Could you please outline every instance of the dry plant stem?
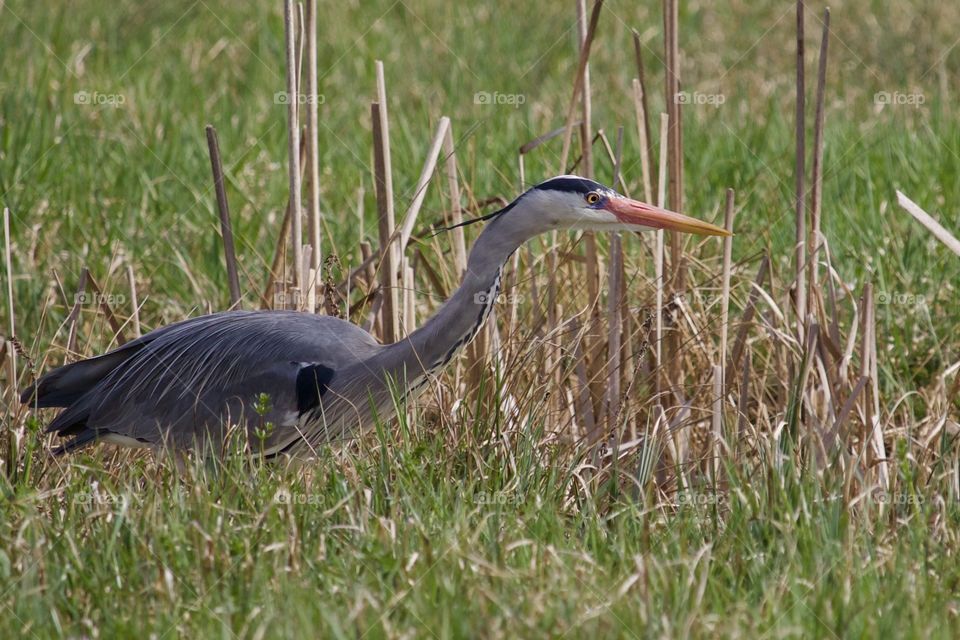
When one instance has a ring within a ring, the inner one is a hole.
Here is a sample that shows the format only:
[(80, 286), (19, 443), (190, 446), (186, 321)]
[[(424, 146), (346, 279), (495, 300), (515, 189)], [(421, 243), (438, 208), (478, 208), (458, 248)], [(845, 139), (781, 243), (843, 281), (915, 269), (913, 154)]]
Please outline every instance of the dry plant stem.
[[(581, 67), (582, 76), (579, 80), (582, 88), (581, 93), (581, 105), (582, 117), (580, 127), (581, 151), (583, 176), (594, 179), (594, 166), (591, 142), (593, 138), (592, 129), (592, 105), (589, 64), (588, 62)], [(584, 48), (586, 44), (587, 32), (586, 0), (577, 0), (576, 4), (579, 41), (578, 53), (581, 59), (584, 55)]]
[[(740, 325), (729, 362), (729, 371), (737, 367), (745, 348), (747, 335), (755, 314), (757, 301), (760, 289), (766, 277), (770, 262), (769, 256), (765, 255), (761, 262), (756, 276), (752, 284), (746, 305), (741, 318)], [(731, 384), (728, 379), (727, 384)]]
[(380, 261), (379, 271), (382, 299), (381, 311), (382, 315), (382, 333), (381, 338), (384, 343), (394, 343), (400, 338), (397, 295), (395, 253), (391, 250), (390, 241), (393, 234), (393, 222), (388, 201), (386, 158), (384, 150), (387, 145), (383, 136), (380, 103), (374, 102), (371, 105), (371, 117), (373, 126), (375, 183), (378, 214), (380, 249), (379, 253)]
[(403, 291), (404, 313), (403, 315), (404, 321), (402, 328), (404, 335), (408, 335), (416, 329), (415, 306), (416, 308), (415, 288), (414, 269), (410, 266), (404, 266)]
[(91, 274), (88, 272), (87, 276), (90, 286), (93, 290), (100, 310), (106, 318), (119, 344), (122, 345), (126, 343), (123, 333), (123, 325), (115, 315), (109, 305), (102, 289)]
[(635, 110), (636, 123), (640, 148), (641, 164), (641, 171), (643, 183), (645, 201), (650, 202), (653, 198), (650, 163), (651, 155), (649, 151), (650, 143), (648, 136), (649, 125), (645, 109), (645, 98), (640, 80), (633, 79), (633, 95)]
[[(523, 156), (529, 153), (550, 140), (566, 132), (566, 126), (562, 126), (558, 128), (541, 135), (528, 142), (523, 144), (519, 149), (521, 168), (521, 175), (523, 172), (522, 166), (523, 160)], [(525, 190), (526, 180), (521, 177), (521, 190)], [(572, 125), (579, 128), (581, 121), (577, 121)]]
[(870, 376), (872, 391), (871, 395), (873, 403), (872, 412), (874, 417), (871, 426), (871, 436), (878, 459), (876, 467), (878, 478), (881, 485), (885, 489), (889, 487), (889, 475), (887, 457), (883, 436), (880, 409), (879, 379), (878, 372), (876, 322), (876, 309), (872, 294), (867, 307), (870, 339), (869, 343), (870, 353)]
[[(622, 356), (622, 322), (621, 309), (624, 295), (622, 278), (623, 268), (622, 242), (620, 233), (614, 231), (610, 236), (610, 260), (608, 276), (608, 327), (606, 381), (606, 401), (607, 431), (615, 436), (619, 435), (621, 362)], [(617, 136), (617, 148), (612, 182), (615, 186), (619, 182), (623, 141), (623, 128), (619, 126)], [(631, 440), (635, 439), (636, 433), (629, 434)]]
[(303, 247), (303, 253), (302, 257), (303, 263), (301, 266), (304, 277), (304, 282), (302, 287), (303, 303), (297, 306), (311, 314), (316, 312), (316, 270), (311, 276), (312, 267), (310, 266), (312, 258), (313, 250), (312, 245), (306, 243)]
[[(593, 232), (585, 232), (583, 238), (586, 260), (586, 279), (590, 319), (585, 338), (585, 348), (592, 401), (596, 425), (603, 425), (605, 408), (604, 396), (602, 344), (598, 338), (600, 319), (600, 294), (599, 289), (600, 269), (596, 236)], [(582, 122), (580, 129), (582, 166), (584, 176), (594, 179), (594, 172), (592, 146), (592, 114), (589, 67), (588, 63), (580, 67)], [(580, 42), (579, 55), (583, 58), (587, 38), (586, 7), (585, 0), (577, 0), (577, 19)]]
[[(681, 105), (679, 100), (680, 86), (680, 75), (678, 21), (678, 0), (664, 0), (665, 40), (665, 76), (667, 109), (669, 118), (668, 148), (669, 180), (669, 203), (673, 210), (683, 213), (683, 174)], [(681, 264), (681, 239), (678, 233), (671, 233), (669, 237), (670, 247), (670, 275), (669, 280), (673, 291), (683, 291), (685, 276)]]
[(583, 86), (584, 70), (587, 64), (601, 9), (603, 4), (603, 0), (596, 0), (591, 15), (586, 35), (582, 40), (582, 46), (573, 91), (567, 113), (559, 171), (565, 174), (568, 159), (577, 103)]
[(127, 276), (131, 299), (131, 319), (135, 338), (141, 337), (140, 313), (138, 295), (134, 270), (131, 264), (126, 265)]
[(300, 141), (300, 131), (298, 123), (297, 62), (292, 0), (284, 0), (284, 20), (286, 39), (286, 68), (288, 147), (289, 199), (292, 204), (291, 221), (291, 241), (293, 248), (294, 282), (299, 285), (303, 280), (301, 271), (302, 265), (302, 217), (300, 196), (301, 190), (301, 181), (299, 155)]
[(723, 368), (715, 363), (712, 368), (712, 379), (713, 385), (711, 427), (712, 431), (710, 454), (711, 458), (710, 468), (714, 484), (718, 481), (720, 467), (719, 463), (721, 443), (723, 439), (722, 424), (723, 380)]
[[(644, 137), (647, 142), (646, 150), (645, 152), (648, 159), (653, 158), (654, 154), (653, 142), (651, 137), (650, 120), (647, 98), (647, 86), (642, 51), (643, 45), (641, 41), (640, 34), (634, 29), (632, 33), (637, 70), (637, 79), (640, 87), (641, 107), (643, 114)], [(651, 175), (650, 180), (652, 184), (656, 182), (656, 176)], [(648, 198), (652, 198), (652, 192), (644, 195)]]
[(241, 296), (230, 213), (225, 186), (223, 168), (217, 132), (212, 125), (206, 125), (206, 134), (214, 183), (224, 251), (230, 297), (230, 308), (240, 308)]
[[(450, 225), (456, 225), (462, 223), (462, 211), (460, 199), (460, 190), (456, 157), (452, 126), (448, 126), (444, 142), (445, 166), (450, 202)], [(463, 276), (467, 265), (467, 251), (464, 231), (462, 227), (458, 227), (453, 230), (454, 263), (456, 270), (457, 282)]]
[[(375, 60), (375, 67), (377, 100), (379, 104), (382, 148), (385, 169), (384, 180), (386, 195), (387, 214), (391, 230), (396, 228), (394, 193), (392, 173), (391, 145), (388, 101), (384, 68), (382, 60)], [(393, 258), (393, 265), (398, 266), (400, 261), (401, 247), (392, 246)], [(395, 285), (399, 273), (393, 275)]]
[[(655, 270), (656, 294), (655, 311), (656, 315), (655, 334), (656, 339), (655, 356), (655, 367), (657, 372), (655, 376), (655, 394), (658, 403), (662, 402), (661, 393), (662, 389), (660, 373), (663, 362), (663, 317), (665, 278), (664, 268), (665, 240), (664, 230), (656, 230), (655, 235), (654, 266)], [(661, 113), (660, 120), (660, 140), (657, 205), (663, 208), (666, 197), (668, 167), (667, 169), (668, 154), (666, 150), (668, 135), (669, 115)]]
[(309, 241), (314, 250), (309, 267), (319, 274), (322, 261), (319, 182), (319, 148), (318, 144), (319, 132), (319, 98), (317, 60), (317, 0), (306, 0), (307, 83), (307, 125), (306, 129), (308, 162), (307, 166), (309, 185), (308, 212), (308, 227)]
[(736, 459), (738, 452), (740, 438), (746, 431), (748, 424), (748, 411), (750, 392), (751, 358), (744, 359), (739, 400), (737, 410), (738, 414), (737, 427), (737, 431), (732, 437), (734, 444), (734, 458)]
[(434, 137), (431, 142), (423, 168), (414, 190), (414, 197), (404, 216), (399, 235), (399, 245), (401, 252), (405, 249), (409, 241), (423, 202), (432, 176), (435, 170), (441, 149), (451, 121), (444, 115), (440, 120)]
[(933, 217), (902, 193), (898, 190), (896, 192), (898, 200), (898, 204), (926, 228), (941, 242), (957, 255), (960, 256), (960, 241), (945, 228)]
[(798, 0), (797, 5), (796, 32), (796, 67), (795, 160), (795, 250), (796, 311), (798, 339), (802, 342), (804, 333), (804, 323), (807, 311), (806, 295), (807, 295), (804, 265), (806, 258), (806, 221), (805, 198), (805, 82), (804, 59), (804, 0)]
[[(823, 135), (825, 112), (825, 96), (830, 17), (830, 11), (828, 7), (824, 13), (823, 27), (819, 57), (818, 68), (814, 131), (814, 152), (812, 164), (811, 213), (810, 247), (816, 247), (820, 242), (822, 206), (823, 158)], [(812, 300), (819, 281), (819, 260), (811, 260), (809, 264), (808, 285), (809, 283), (808, 301)]]
[[(266, 309), (274, 306), (274, 293), (279, 290), (275, 285), (282, 279), (284, 263), (286, 257), (287, 237), (290, 232), (293, 204), (293, 199), (289, 197), (277, 239), (269, 273), (262, 298), (262, 308)], [(306, 135), (301, 137), (299, 155), (299, 162), (301, 166), (306, 162)]]
[[(11, 340), (16, 337), (16, 331), (15, 312), (13, 292), (13, 280), (11, 242), (10, 221), (10, 208), (4, 207), (3, 219), (4, 237), (4, 254), (8, 317), (8, 336)], [(16, 352), (12, 344), (8, 350), (8, 385), (11, 390), (10, 406), (16, 409), (17, 398), (17, 379), (18, 381)]]
[(78, 326), (82, 303), (85, 297), (89, 272), (87, 268), (82, 267), (79, 280), (74, 298), (74, 303), (69, 316), (68, 321), (70, 326), (68, 334), (67, 349), (65, 364), (72, 361), (72, 356), (76, 351), (76, 345)]
[[(721, 369), (722, 379), (726, 381), (725, 369), (726, 365), (729, 324), (730, 281), (732, 257), (732, 236), (724, 237), (722, 284), (720, 342), (720, 355), (719, 360)], [(726, 195), (725, 218), (724, 228), (733, 234), (733, 226), (735, 210), (735, 194), (733, 189), (728, 189)]]

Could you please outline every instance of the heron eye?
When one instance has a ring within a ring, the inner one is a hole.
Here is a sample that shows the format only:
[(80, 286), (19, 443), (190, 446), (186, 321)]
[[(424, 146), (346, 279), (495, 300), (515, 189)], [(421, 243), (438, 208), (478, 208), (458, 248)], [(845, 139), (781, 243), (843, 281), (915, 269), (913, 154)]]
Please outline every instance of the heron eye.
[(586, 194), (585, 199), (587, 203), (593, 205), (600, 201), (601, 197), (598, 193), (594, 192), (589, 192), (591, 193)]

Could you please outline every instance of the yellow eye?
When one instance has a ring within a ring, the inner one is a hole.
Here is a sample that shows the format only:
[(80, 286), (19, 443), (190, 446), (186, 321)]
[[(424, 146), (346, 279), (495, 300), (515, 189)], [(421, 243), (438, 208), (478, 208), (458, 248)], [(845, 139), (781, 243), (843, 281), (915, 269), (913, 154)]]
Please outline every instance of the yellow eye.
[(593, 205), (600, 201), (601, 197), (598, 193), (594, 192), (589, 192), (591, 193), (586, 194), (585, 199), (587, 203)]

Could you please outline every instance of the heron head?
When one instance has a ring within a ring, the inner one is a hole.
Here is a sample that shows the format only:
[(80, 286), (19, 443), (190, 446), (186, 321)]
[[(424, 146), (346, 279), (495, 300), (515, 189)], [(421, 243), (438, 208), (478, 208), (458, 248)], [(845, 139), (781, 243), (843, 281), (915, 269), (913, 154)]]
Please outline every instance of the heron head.
[(727, 236), (731, 234), (725, 229), (703, 221), (623, 196), (614, 190), (592, 180), (577, 176), (565, 175), (549, 179), (530, 189), (513, 204), (520, 205), (543, 224), (552, 229), (578, 229), (600, 231), (643, 231), (659, 229), (702, 235)]

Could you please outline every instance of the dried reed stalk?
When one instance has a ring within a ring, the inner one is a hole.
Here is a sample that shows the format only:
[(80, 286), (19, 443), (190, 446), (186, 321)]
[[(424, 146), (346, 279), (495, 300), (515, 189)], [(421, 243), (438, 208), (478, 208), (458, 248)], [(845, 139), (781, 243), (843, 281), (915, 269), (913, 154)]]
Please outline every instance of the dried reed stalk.
[(206, 128), (206, 134), (219, 216), (230, 295), (230, 308), (241, 308), (241, 296), (231, 219), (225, 186), (222, 160), (220, 152), (218, 136), (215, 128), (208, 124)]
[[(289, 197), (277, 239), (270, 268), (261, 301), (261, 308), (267, 309), (274, 306), (274, 293), (278, 290), (277, 283), (283, 277), (284, 264), (286, 256), (287, 238), (290, 230), (294, 198)], [(301, 166), (306, 162), (306, 135), (300, 139), (299, 162)]]
[[(732, 257), (732, 236), (724, 237), (722, 284), (720, 342), (720, 354), (719, 358), (721, 371), (723, 375), (722, 379), (726, 381), (726, 373), (727, 345), (729, 326), (730, 281)], [(724, 228), (732, 234), (735, 211), (735, 193), (733, 189), (728, 189), (726, 195)]]
[[(4, 235), (4, 254), (7, 291), (8, 323), (8, 338), (12, 341), (16, 336), (15, 309), (13, 291), (13, 279), (10, 222), (10, 208), (4, 207), (3, 219)], [(17, 392), (17, 382), (18, 378), (17, 369), (16, 349), (11, 345), (8, 351), (8, 358), (9, 374), (8, 384), (11, 391), (11, 406), (15, 408), (18, 399)]]
[(107, 298), (103, 290), (90, 273), (88, 272), (87, 276), (90, 286), (93, 290), (97, 305), (106, 318), (117, 341), (121, 345), (126, 343), (123, 333), (123, 325), (112, 311)]
[(805, 81), (804, 58), (804, 0), (798, 0), (796, 22), (796, 73), (795, 154), (795, 279), (797, 330), (800, 342), (803, 342), (804, 326), (807, 310), (807, 294), (805, 278), (806, 244), (805, 174), (805, 138), (806, 134), (805, 119)]
[(649, 125), (645, 105), (646, 100), (643, 92), (643, 88), (639, 80), (635, 78), (632, 84), (636, 123), (640, 148), (641, 164), (641, 171), (645, 202), (651, 202), (654, 196), (652, 188), (650, 163), (651, 155), (649, 151), (651, 143), (648, 137)]
[[(460, 190), (453, 132), (452, 126), (448, 126), (444, 142), (445, 166), (450, 202), (450, 225), (459, 225), (462, 221), (462, 212), (460, 198)], [(453, 238), (454, 264), (458, 281), (466, 271), (467, 263), (467, 252), (464, 231), (462, 227), (458, 227), (453, 230)]]
[[(610, 259), (608, 275), (608, 329), (606, 379), (606, 402), (607, 430), (616, 437), (619, 433), (621, 364), (622, 352), (622, 319), (621, 310), (624, 296), (622, 279), (623, 269), (623, 259), (621, 234), (613, 231), (610, 235)], [(616, 185), (620, 180), (623, 140), (623, 127), (618, 127), (617, 142), (612, 184)], [(631, 440), (636, 439), (636, 433), (629, 434)]]
[[(596, 425), (604, 424), (605, 404), (603, 346), (599, 338), (600, 310), (600, 268), (596, 235), (592, 232), (584, 232), (583, 241), (586, 260), (586, 279), (590, 319), (585, 337), (585, 348), (592, 401)], [(593, 137), (592, 130), (592, 110), (589, 67), (588, 61), (579, 68), (580, 72), (582, 122), (580, 128), (581, 156), (582, 174), (591, 179), (595, 177), (592, 148)], [(584, 49), (587, 45), (588, 30), (585, 0), (577, 0), (577, 17), (579, 40), (579, 57), (585, 60)]]
[[(825, 114), (825, 97), (830, 18), (830, 9), (826, 8), (824, 14), (823, 28), (819, 55), (814, 130), (814, 152), (812, 164), (811, 215), (810, 247), (816, 247), (820, 244), (822, 205), (823, 160), (823, 134)], [(807, 296), (808, 304), (813, 298), (819, 282), (819, 260), (809, 260), (809, 291)]]
[[(665, 279), (664, 267), (665, 249), (665, 236), (663, 230), (655, 230), (654, 264), (656, 287), (655, 310), (656, 317), (655, 326), (656, 345), (655, 350), (655, 394), (658, 404), (662, 403), (660, 374), (663, 361), (663, 318)], [(669, 115), (661, 113), (660, 120), (660, 138), (657, 205), (663, 207), (666, 199), (668, 166), (668, 139)]]
[(579, 62), (575, 78), (573, 93), (567, 111), (560, 165), (559, 171), (562, 173), (566, 172), (576, 108), (583, 87), (584, 73), (587, 64), (601, 9), (603, 4), (603, 0), (597, 0), (594, 4), (586, 34), (582, 39)]
[(960, 256), (960, 241), (954, 236), (935, 219), (901, 192), (897, 189), (896, 193), (899, 205), (909, 213), (947, 247), (957, 255)]
[[(645, 153), (649, 161), (654, 155), (653, 140), (652, 142), (649, 116), (650, 112), (648, 108), (647, 93), (647, 86), (642, 51), (643, 45), (638, 31), (634, 29), (632, 33), (634, 48), (637, 71), (637, 81), (639, 85), (639, 92), (641, 97), (640, 104), (643, 114), (644, 139), (647, 141)], [(652, 189), (649, 193), (644, 193), (648, 203), (653, 198)], [(651, 185), (657, 182), (656, 176), (650, 175), (650, 181)]]
[(76, 351), (76, 344), (79, 318), (86, 291), (89, 272), (86, 267), (82, 267), (76, 292), (74, 298), (74, 303), (68, 318), (69, 327), (65, 364), (72, 361), (72, 356)]
[[(308, 209), (308, 226), (309, 242), (313, 248), (310, 268), (319, 275), (322, 258), (319, 182), (319, 117), (318, 113), (319, 103), (317, 60), (317, 0), (306, 0), (307, 83), (307, 124), (306, 128), (307, 146), (307, 167), (309, 186)], [(314, 283), (312, 292), (308, 293), (308, 299), (316, 297), (316, 283)], [(314, 281), (318, 276), (312, 276)]]
[(131, 264), (126, 265), (127, 276), (131, 299), (131, 320), (135, 338), (141, 337), (140, 310), (134, 270)]
[[(681, 104), (679, 99), (680, 85), (679, 39), (678, 28), (678, 0), (664, 0), (665, 42), (665, 97), (669, 119), (669, 127), (667, 148), (669, 169), (669, 203), (672, 209), (678, 212), (683, 212), (683, 168), (682, 145), (682, 123)], [(681, 238), (678, 233), (670, 233), (670, 282), (673, 290), (683, 291), (685, 278), (681, 264), (682, 256)]]
[(711, 462), (710, 466), (711, 474), (714, 483), (718, 482), (720, 467), (720, 448), (723, 441), (722, 420), (723, 386), (723, 367), (715, 363), (712, 368), (712, 380), (713, 384), (712, 395), (711, 434), (711, 441), (710, 454)]
[(402, 252), (408, 244), (428, 188), (432, 176), (435, 170), (441, 149), (449, 129), (450, 119), (444, 115), (440, 120), (435, 134), (432, 140), (420, 175), (414, 190), (414, 196), (404, 216), (399, 235), (399, 247)]
[(300, 139), (300, 130), (298, 122), (298, 70), (293, 8), (292, 0), (284, 0), (284, 21), (286, 41), (286, 72), (288, 143), (289, 198), (292, 204), (291, 223), (291, 241), (293, 249), (294, 282), (299, 285), (302, 281), (302, 217), (300, 196), (301, 190), (301, 181), (299, 155)]
[(373, 127), (374, 149), (374, 164), (380, 247), (380, 262), (379, 271), (383, 303), (381, 307), (382, 321), (382, 333), (381, 338), (384, 343), (393, 343), (400, 338), (399, 324), (399, 312), (397, 296), (395, 253), (391, 248), (390, 242), (394, 231), (394, 223), (390, 201), (391, 195), (388, 186), (387, 149), (389, 145), (384, 136), (381, 106), (378, 102), (371, 102), (371, 116)]

